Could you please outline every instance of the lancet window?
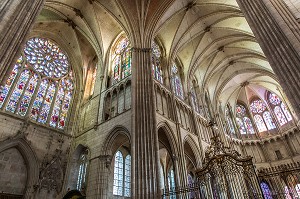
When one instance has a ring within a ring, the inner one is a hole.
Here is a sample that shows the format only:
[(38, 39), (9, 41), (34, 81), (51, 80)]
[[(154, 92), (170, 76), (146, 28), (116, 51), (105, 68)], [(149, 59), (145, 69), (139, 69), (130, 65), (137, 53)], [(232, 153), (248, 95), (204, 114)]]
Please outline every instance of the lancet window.
[(152, 44), (152, 71), (153, 77), (161, 83), (163, 83), (163, 79), (161, 67), (161, 51), (159, 46), (153, 41)]
[(288, 122), (292, 121), (292, 117), (290, 113), (285, 105), (276, 94), (269, 92), (268, 95), (268, 100), (270, 104), (270, 105), (273, 109), (275, 115), (278, 121), (281, 126), (288, 123)]
[(275, 129), (276, 127), (274, 123), (270, 113), (266, 106), (266, 105), (262, 100), (258, 99), (257, 99), (253, 101), (252, 102), (250, 105), (250, 109), (252, 113), (259, 132), (263, 132), (263, 131)]
[[(174, 191), (175, 189), (175, 179), (174, 170), (172, 169), (170, 169), (168, 173), (168, 186), (170, 191)], [(175, 195), (171, 195), (170, 198), (171, 199), (176, 199), (176, 196)]]
[(253, 134), (255, 133), (252, 122), (249, 117), (247, 110), (244, 105), (240, 104), (237, 104), (236, 107), (236, 119), (239, 130), (241, 134)]
[(229, 106), (228, 105), (226, 106), (225, 115), (226, 119), (228, 127), (229, 127), (230, 133), (235, 134), (235, 131), (234, 126), (230, 112)]
[(112, 56), (112, 62), (113, 76), (112, 81), (113, 79), (113, 84), (125, 78), (130, 75), (131, 75), (131, 60), (132, 56), (130, 44), (129, 40), (125, 37), (121, 37), (118, 41), (113, 49)]
[(115, 155), (114, 168), (114, 174), (113, 193), (115, 195), (129, 197), (130, 197), (131, 187), (131, 156), (129, 155), (126, 156), (125, 159), (121, 151), (117, 151)]
[(28, 117), (33, 121), (42, 124), (48, 125), (54, 128), (64, 129), (67, 120), (68, 114), (72, 99), (74, 87), (73, 83), (74, 79), (69, 60), (65, 52), (55, 43), (48, 39), (35, 37), (30, 39), (27, 41), (6, 82), (0, 89), (0, 107), (6, 111), (24, 117)]
[(86, 178), (87, 168), (88, 161), (87, 156), (87, 151), (83, 151), (85, 152), (82, 152), (79, 158), (79, 167), (78, 171), (77, 184), (76, 186), (77, 190), (80, 190), (85, 187)]
[(198, 113), (200, 113), (200, 111), (197, 97), (195, 91), (195, 89), (193, 88), (190, 89), (191, 99), (192, 105), (194, 110)]
[(178, 66), (174, 63), (171, 68), (172, 78), (172, 85), (174, 94), (180, 98), (183, 99), (184, 97), (182, 84), (179, 71)]
[(272, 194), (268, 184), (265, 182), (261, 182), (260, 185), (265, 199), (272, 199)]

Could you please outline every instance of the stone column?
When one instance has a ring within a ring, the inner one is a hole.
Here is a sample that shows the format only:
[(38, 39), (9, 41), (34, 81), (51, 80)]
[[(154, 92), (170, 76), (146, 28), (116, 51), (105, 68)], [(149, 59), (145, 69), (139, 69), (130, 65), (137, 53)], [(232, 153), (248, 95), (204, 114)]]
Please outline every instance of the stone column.
[[(299, 41), (298, 39), (293, 40), (289, 39), (291, 34), (293, 34), (290, 29), (283, 29), (277, 20), (279, 16), (285, 14), (289, 11), (285, 8), (284, 11), (277, 9), (272, 9), (270, 5), (278, 0), (267, 1), (263, 0), (237, 0), (237, 1), (247, 20), (254, 34), (266, 56), (273, 70), (278, 77), (279, 81), (292, 105), (299, 119), (300, 117), (300, 94), (299, 90), (300, 86), (300, 56), (293, 43)], [(280, 7), (280, 4), (276, 5)], [(296, 20), (291, 18), (290, 20)]]
[(156, 126), (155, 112), (154, 89), (151, 71), (151, 49), (149, 44), (149, 48), (133, 48), (132, 55), (132, 145), (131, 143), (132, 151), (132, 198), (141, 199), (155, 199), (161, 197), (159, 186), (159, 169), (158, 138)]
[(19, 53), (20, 46), (23, 42), (34, 22), (41, 9), (43, 6), (44, 0), (8, 0), (1, 0), (0, 5), (0, 20), (1, 18), (0, 27), (0, 78), (2, 82), (5, 81), (4, 77), (7, 77), (10, 72)]

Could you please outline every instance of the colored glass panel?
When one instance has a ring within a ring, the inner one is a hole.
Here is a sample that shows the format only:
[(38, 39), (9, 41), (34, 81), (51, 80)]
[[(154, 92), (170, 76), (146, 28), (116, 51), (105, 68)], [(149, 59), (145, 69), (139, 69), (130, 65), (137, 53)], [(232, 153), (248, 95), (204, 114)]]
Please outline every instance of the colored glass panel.
[(118, 81), (120, 78), (120, 74), (121, 60), (120, 56), (119, 55), (117, 56), (116, 57), (114, 61), (114, 81)]
[(251, 121), (248, 117), (244, 117), (243, 119), (246, 129), (247, 133), (250, 134), (254, 134), (255, 132)]
[(272, 93), (269, 95), (269, 100), (271, 104), (276, 105), (280, 104), (281, 100), (280, 99), (276, 94)]
[(267, 111), (263, 113), (263, 117), (269, 131), (270, 130), (275, 129), (276, 127), (272, 119), (270, 112)]
[(50, 121), (50, 126), (55, 127), (56, 127), (59, 117), (59, 115), (63, 101), (64, 97), (64, 86), (63, 88), (62, 83), (60, 83), (56, 97), (55, 103), (54, 104), (52, 113)]
[(274, 109), (274, 112), (279, 122), (279, 123), (281, 126), (287, 123), (287, 121), (280, 107), (278, 106), (277, 105)]
[(127, 155), (125, 159), (125, 170), (124, 187), (124, 196), (129, 197), (130, 197), (131, 193), (130, 195), (131, 185), (131, 156), (129, 155)]
[(246, 110), (244, 106), (242, 105), (236, 105), (236, 113), (238, 117), (242, 117), (245, 116), (246, 112)]
[(85, 181), (86, 177), (87, 163), (87, 153), (86, 155), (85, 153), (80, 155), (79, 164), (78, 175), (77, 180), (77, 184), (76, 186), (77, 190), (81, 190), (84, 186)]
[(200, 112), (199, 109), (198, 102), (195, 91), (192, 87), (191, 90), (191, 100), (192, 98), (191, 102), (192, 100), (192, 105), (195, 111), (199, 113)]
[(267, 183), (263, 182), (260, 184), (260, 185), (263, 192), (264, 198), (267, 199), (272, 199), (272, 194), (270, 189)]
[(114, 169), (114, 177), (113, 190), (113, 194), (116, 195), (122, 196), (123, 194), (123, 161), (123, 156), (121, 152), (119, 151), (118, 150), (115, 156)]
[(292, 121), (292, 117), (290, 113), (284, 103), (282, 103), (281, 106), (282, 110), (284, 113), (284, 114), (286, 117), (288, 121)]
[(127, 49), (122, 57), (122, 79), (130, 75), (131, 73), (131, 50), (129, 49)]
[(18, 111), (19, 115), (24, 116), (25, 116), (29, 107), (31, 100), (32, 97), (34, 93), (38, 80), (38, 75), (34, 73), (33, 74), (28, 84), (23, 97), (20, 103)]
[(241, 134), (246, 134), (246, 131), (243, 120), (239, 118), (236, 118), (237, 123), (239, 130)]
[(267, 129), (262, 117), (259, 115), (255, 115), (254, 118), (254, 120), (258, 129), (259, 132), (262, 132), (267, 130)]
[(21, 74), (13, 92), (11, 95), (10, 99), (6, 107), (6, 110), (14, 113), (17, 107), (18, 102), (26, 86), (26, 84), (30, 76), (30, 74), (29, 70), (24, 70)]
[(55, 44), (49, 40), (48, 39), (40, 38), (32, 38), (27, 41), (25, 46), (24, 49), (24, 53), (26, 58), (28, 62), (35, 70), (48, 77), (59, 78), (65, 76), (68, 72), (69, 63), (67, 57), (61, 49)]
[(38, 122), (45, 124), (47, 121), (48, 115), (50, 111), (51, 106), (54, 96), (56, 88), (55, 84), (56, 83), (52, 82), (49, 87), (45, 98), (42, 106), (38, 120)]
[(253, 101), (250, 105), (250, 110), (254, 113), (262, 113), (264, 110), (265, 112), (266, 106), (263, 102), (262, 100), (257, 100)]
[(43, 100), (47, 90), (49, 82), (49, 80), (45, 79), (41, 82), (39, 89), (37, 93), (37, 95), (34, 101), (31, 109), (31, 113), (30, 115), (31, 119), (36, 120), (39, 114), (39, 111), (41, 106), (43, 102)]
[(22, 61), (22, 57), (20, 57), (17, 61), (17, 62), (14, 67), (10, 75), (7, 80), (5, 85), (1, 88), (0, 89), (0, 108), (2, 107), (8, 94), (11, 87), (14, 82), (15, 79), (17, 75), (18, 71), (21, 66)]
[(163, 83), (162, 73), (160, 64), (161, 60), (161, 52), (159, 46), (154, 42), (152, 42), (152, 73), (155, 79), (162, 83)]
[(174, 64), (173, 63), (172, 70), (171, 68), (173, 75), (172, 81), (173, 87), (173, 91), (176, 95), (182, 99), (183, 99), (183, 89), (180, 77), (179, 78), (178, 70), (177, 66)]

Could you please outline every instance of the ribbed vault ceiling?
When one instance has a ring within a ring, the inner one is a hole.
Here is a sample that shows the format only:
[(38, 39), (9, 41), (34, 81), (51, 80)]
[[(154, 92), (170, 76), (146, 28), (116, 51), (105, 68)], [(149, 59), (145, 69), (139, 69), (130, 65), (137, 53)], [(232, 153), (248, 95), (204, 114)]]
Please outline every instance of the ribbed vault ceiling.
[(100, 60), (106, 60), (111, 45), (115, 38), (124, 30), (131, 39), (141, 30), (143, 25), (162, 45), (169, 65), (177, 58), (182, 65), (186, 92), (191, 86), (191, 81), (195, 80), (198, 84), (201, 92), (208, 91), (212, 102), (216, 110), (220, 102), (225, 108), (225, 104), (229, 103), (233, 106), (241, 96), (242, 85), (246, 80), (254, 91), (261, 88), (270, 90), (283, 97), (277, 89), (281, 89), (271, 68), (235, 0), (170, 0), (160, 1), (156, 0), (142, 1), (120, 0), (61, 0), (57, 1), (47, 1), (34, 29), (51, 31), (64, 38), (77, 53), (84, 69), (86, 60), (91, 59), (91, 54), (95, 54)]

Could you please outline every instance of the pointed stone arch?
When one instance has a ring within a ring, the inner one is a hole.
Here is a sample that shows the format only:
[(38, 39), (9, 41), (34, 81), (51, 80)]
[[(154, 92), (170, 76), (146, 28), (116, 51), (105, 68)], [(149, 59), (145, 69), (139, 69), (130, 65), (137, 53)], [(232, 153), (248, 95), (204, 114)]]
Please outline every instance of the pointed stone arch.
[[(183, 141), (184, 151), (184, 153), (194, 160), (194, 163), (196, 168), (201, 166), (202, 164), (201, 151), (194, 140), (190, 135), (186, 135)], [(191, 156), (193, 157), (190, 157)]]
[(25, 137), (15, 137), (17, 138), (13, 138), (5, 140), (1, 142), (0, 143), (0, 153), (6, 150), (13, 148), (15, 148), (19, 151), (23, 158), (27, 167), (27, 178), (26, 187), (24, 193), (24, 198), (28, 198), (32, 192), (34, 192), (39, 179), (39, 167), (38, 160), (36, 156), (36, 155), (31, 147)]

